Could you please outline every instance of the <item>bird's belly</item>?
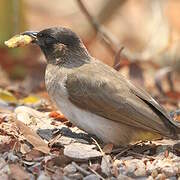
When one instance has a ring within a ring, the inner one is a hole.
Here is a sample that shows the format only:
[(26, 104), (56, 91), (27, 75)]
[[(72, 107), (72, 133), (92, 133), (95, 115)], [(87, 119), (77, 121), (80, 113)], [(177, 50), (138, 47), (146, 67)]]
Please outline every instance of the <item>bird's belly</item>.
[(150, 139), (155, 138), (153, 134), (149, 133), (150, 132), (143, 131), (134, 127), (128, 126), (119, 122), (116, 122), (102, 117), (87, 111), (81, 109), (72, 104), (68, 99), (64, 98), (57, 100), (59, 98), (55, 98), (56, 105), (57, 105), (60, 110), (73, 124), (87, 132), (95, 135), (103, 141), (103, 142), (108, 143), (112, 143), (118, 145), (123, 145), (127, 144), (141, 140), (146, 140)]
[(85, 130), (87, 132), (95, 135), (103, 141), (107, 143), (112, 142), (110, 143), (118, 144), (123, 143), (124, 145), (123, 141), (127, 142), (128, 140), (128, 133), (122, 133), (123, 131), (123, 127), (119, 126), (119, 124), (110, 120), (108, 120), (104, 118), (94, 114), (90, 112), (85, 111), (74, 106), (69, 100), (61, 99), (60, 101), (56, 101), (56, 104), (62, 113), (75, 125), (81, 129)]

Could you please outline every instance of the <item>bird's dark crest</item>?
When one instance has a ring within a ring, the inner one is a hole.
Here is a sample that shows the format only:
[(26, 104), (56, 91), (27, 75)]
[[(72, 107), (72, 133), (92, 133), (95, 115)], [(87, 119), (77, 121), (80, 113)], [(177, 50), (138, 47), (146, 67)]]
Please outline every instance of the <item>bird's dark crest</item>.
[(51, 28), (45, 29), (39, 32), (38, 35), (38, 36), (43, 37), (49, 37), (53, 38), (58, 42), (65, 44), (63, 45), (72, 46), (77, 46), (81, 41), (80, 39), (74, 32), (67, 28), (61, 27), (55, 27)]

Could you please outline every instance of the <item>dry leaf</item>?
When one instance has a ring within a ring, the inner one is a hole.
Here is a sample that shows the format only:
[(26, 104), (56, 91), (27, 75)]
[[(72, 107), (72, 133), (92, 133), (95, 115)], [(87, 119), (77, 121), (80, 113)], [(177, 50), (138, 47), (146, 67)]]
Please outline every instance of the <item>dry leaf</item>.
[(20, 99), (20, 103), (25, 104), (33, 104), (38, 102), (39, 101), (41, 100), (37, 97), (32, 95), (30, 95), (22, 99)]
[(47, 146), (49, 145), (45, 143), (36, 133), (23, 123), (21, 121), (17, 120), (15, 122), (20, 131), (24, 136), (28, 142), (32, 144), (35, 147), (33, 148), (47, 154), (48, 152), (49, 154), (50, 148)]
[(109, 144), (111, 143), (107, 144), (106, 144), (103, 149), (103, 152), (107, 154), (110, 154), (111, 153), (113, 148), (113, 144)]
[(17, 101), (16, 97), (11, 93), (5, 90), (1, 89), (0, 90), (0, 99), (1, 99), (6, 102), (11, 103), (16, 103)]
[(23, 159), (30, 162), (31, 161), (35, 161), (41, 157), (45, 156), (44, 155), (43, 153), (37, 150), (34, 149), (30, 151), (25, 154)]
[(53, 111), (49, 114), (49, 117), (56, 119), (54, 120), (60, 120), (58, 121), (63, 122), (67, 121), (67, 120), (61, 112)]

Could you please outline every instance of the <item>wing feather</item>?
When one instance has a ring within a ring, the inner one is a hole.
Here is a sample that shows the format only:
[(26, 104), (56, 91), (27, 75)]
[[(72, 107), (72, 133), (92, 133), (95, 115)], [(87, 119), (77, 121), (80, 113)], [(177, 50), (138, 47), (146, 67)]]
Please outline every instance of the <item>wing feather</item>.
[[(165, 111), (149, 94), (142, 90), (134, 86), (115, 71), (111, 68), (103, 64), (99, 63), (94, 63), (94, 64), (82, 67), (78, 69), (73, 73), (69, 74), (66, 83), (66, 87), (68, 91), (70, 101), (74, 104), (80, 108), (94, 113), (110, 120), (115, 121), (126, 124), (133, 127), (137, 127), (146, 130), (155, 132), (165, 136), (172, 136), (173, 132), (176, 127), (171, 121), (170, 117)], [(98, 65), (100, 68), (93, 68)], [(97, 72), (101, 69), (101, 73)]]

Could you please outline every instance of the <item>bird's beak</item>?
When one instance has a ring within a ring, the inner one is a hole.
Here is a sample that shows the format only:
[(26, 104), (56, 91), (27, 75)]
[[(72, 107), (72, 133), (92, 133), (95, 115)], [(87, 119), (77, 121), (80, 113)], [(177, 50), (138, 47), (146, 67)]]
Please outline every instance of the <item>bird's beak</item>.
[(31, 37), (32, 39), (31, 43), (33, 43), (37, 44), (38, 42), (37, 36), (38, 32), (36, 31), (26, 31), (20, 34), (25, 35), (27, 35)]

